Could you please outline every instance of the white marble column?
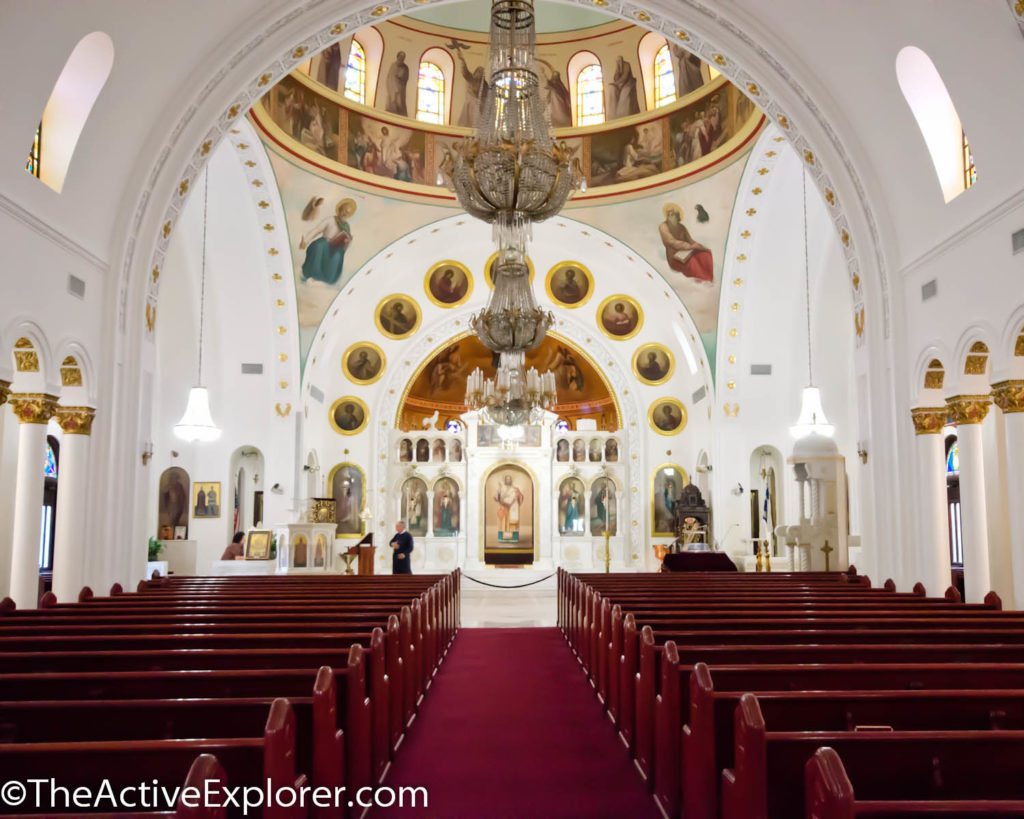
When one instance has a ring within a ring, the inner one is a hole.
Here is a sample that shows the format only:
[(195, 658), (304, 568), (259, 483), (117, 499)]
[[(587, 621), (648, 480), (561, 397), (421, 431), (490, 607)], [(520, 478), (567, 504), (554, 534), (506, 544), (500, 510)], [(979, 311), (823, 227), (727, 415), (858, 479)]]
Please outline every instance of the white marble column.
[(57, 399), (53, 396), (42, 394), (12, 394), (9, 399), (13, 410), (20, 423), (11, 562), (10, 595), (20, 609), (35, 609), (38, 602), (39, 566), (39, 549), (41, 530), (41, 513), (43, 498), (47, 424), (56, 411)]
[(95, 411), (88, 407), (58, 407), (57, 420), (64, 434), (61, 441), (61, 451), (54, 544), (53, 579), (52, 590), (60, 603), (75, 602), (85, 582), (85, 553), (88, 546), (82, 536), (88, 511), (87, 485), (89, 472), (90, 434)]
[(1010, 380), (993, 384), (992, 401), (1004, 412), (1007, 474), (1007, 493), (1009, 500), (1010, 540), (1014, 598), (1018, 606), (1024, 606), (1024, 380)]
[[(916, 494), (920, 521), (919, 542), (915, 544), (913, 570), (915, 574), (909, 585), (921, 582), (930, 596), (941, 597), (951, 582), (951, 570), (944, 441), (941, 433), (946, 421), (947, 411), (945, 407), (911, 409), (916, 434), (915, 443), (919, 490)], [(916, 493), (908, 493), (911, 499)]]
[(961, 513), (964, 559), (965, 602), (980, 603), (991, 588), (984, 467), (982, 424), (991, 404), (989, 396), (961, 395), (946, 400), (952, 421), (957, 425), (957, 437), (959, 446)]

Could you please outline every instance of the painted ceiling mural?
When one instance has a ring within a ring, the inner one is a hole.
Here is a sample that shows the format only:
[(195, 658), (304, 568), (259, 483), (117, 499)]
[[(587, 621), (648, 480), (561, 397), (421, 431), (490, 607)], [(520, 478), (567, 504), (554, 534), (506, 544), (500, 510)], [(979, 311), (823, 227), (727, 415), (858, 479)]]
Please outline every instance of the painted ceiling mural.
[[(413, 378), (399, 410), (401, 428), (405, 430), (422, 430), (422, 420), (437, 411), (441, 422), (457, 417), (469, 409), (464, 402), (467, 376), (479, 367), (487, 378), (494, 378), (496, 370), (494, 355), (474, 336), (466, 335), (446, 345), (432, 356)], [(539, 347), (526, 353), (526, 367), (554, 371), (560, 401), (550, 410), (574, 425), (577, 418), (592, 417), (597, 421), (599, 429), (613, 431), (621, 428), (621, 421), (608, 385), (585, 353), (572, 344), (550, 332)]]
[(382, 249), (419, 227), (452, 215), (453, 209), (393, 199), (340, 184), (336, 177), (318, 173), (299, 160), (282, 155), (272, 144), (267, 146), (286, 216), (294, 275), (303, 367), (317, 329), (328, 309), (348, 279)]
[[(434, 204), (425, 197), (394, 192), (359, 183), (344, 184), (341, 178), (292, 151), (287, 151), (261, 132), (275, 174), (287, 222), (296, 293), (303, 367), (321, 321), (345, 284), (367, 262), (411, 231), (454, 214), (454, 204)], [(662, 274), (688, 311), (700, 333), (709, 363), (714, 367), (722, 265), (730, 220), (749, 147), (742, 149), (694, 181), (652, 189), (651, 194), (601, 204), (585, 201), (567, 206), (565, 215), (607, 232), (626, 244)], [(616, 270), (593, 270), (597, 277), (621, 275)], [(385, 253), (382, 274), (387, 274)], [(479, 282), (482, 271), (473, 271)]]
[[(683, 303), (699, 331), (710, 365), (714, 367), (722, 269), (730, 222), (745, 161), (735, 161), (716, 173), (690, 184), (655, 193), (645, 198), (615, 204), (568, 206), (565, 215), (605, 231), (627, 244), (662, 274)], [(745, 152), (738, 159), (745, 160), (749, 153)]]

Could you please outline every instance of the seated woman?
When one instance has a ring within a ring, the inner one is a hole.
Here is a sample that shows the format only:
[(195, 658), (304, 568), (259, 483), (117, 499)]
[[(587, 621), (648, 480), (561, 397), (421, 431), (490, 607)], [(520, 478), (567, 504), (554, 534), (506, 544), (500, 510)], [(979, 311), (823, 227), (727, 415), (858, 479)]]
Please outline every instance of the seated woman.
[(243, 542), (245, 538), (245, 532), (237, 532), (233, 537), (232, 541), (226, 548), (220, 560), (233, 560), (244, 559), (244, 546)]

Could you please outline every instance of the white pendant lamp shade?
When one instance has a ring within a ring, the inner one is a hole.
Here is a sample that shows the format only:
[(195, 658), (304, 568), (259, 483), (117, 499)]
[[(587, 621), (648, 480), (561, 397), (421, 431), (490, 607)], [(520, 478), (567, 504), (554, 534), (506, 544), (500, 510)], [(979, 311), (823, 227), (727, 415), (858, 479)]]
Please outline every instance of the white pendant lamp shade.
[(205, 292), (208, 186), (209, 169), (204, 176), (203, 222), (200, 301), (197, 384), (191, 388), (184, 414), (174, 428), (175, 436), (187, 442), (211, 442), (220, 438), (221, 431), (213, 422), (209, 400), (209, 392), (202, 384), (203, 342), (203, 331), (205, 319)]
[(804, 261), (806, 314), (808, 381), (802, 393), (801, 410), (796, 423), (789, 428), (790, 434), (796, 439), (802, 439), (812, 434), (816, 434), (825, 438), (831, 438), (835, 430), (834, 426), (828, 423), (822, 404), (820, 390), (813, 385), (812, 348), (810, 308), (811, 310), (809, 270), (808, 233), (806, 183), (806, 169), (802, 171)]
[(815, 433), (824, 437), (832, 438), (835, 430), (834, 426), (828, 423), (823, 409), (819, 388), (812, 386), (803, 388), (801, 410), (797, 422), (789, 428), (791, 434), (794, 438), (799, 439)]
[(175, 425), (174, 430), (177, 437), (188, 442), (210, 442), (219, 439), (221, 431), (214, 423), (211, 415), (208, 390), (201, 386), (195, 386), (190, 391), (186, 409), (180, 421)]

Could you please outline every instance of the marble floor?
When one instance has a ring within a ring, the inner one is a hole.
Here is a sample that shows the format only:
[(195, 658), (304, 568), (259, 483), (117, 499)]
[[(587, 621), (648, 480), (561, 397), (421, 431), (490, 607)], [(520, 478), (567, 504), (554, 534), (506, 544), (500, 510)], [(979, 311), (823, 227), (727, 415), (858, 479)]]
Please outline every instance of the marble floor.
[[(545, 575), (529, 576), (508, 570), (475, 574), (471, 577), (464, 573), (462, 581), (461, 627), (507, 627), (511, 628), (556, 626), (557, 618), (556, 595), (556, 580), (554, 576), (524, 588), (509, 587), (529, 582)], [(482, 585), (478, 580), (491, 585)]]

